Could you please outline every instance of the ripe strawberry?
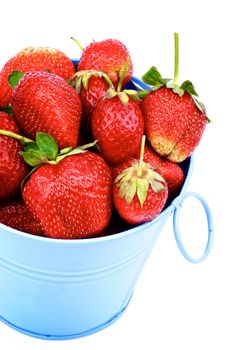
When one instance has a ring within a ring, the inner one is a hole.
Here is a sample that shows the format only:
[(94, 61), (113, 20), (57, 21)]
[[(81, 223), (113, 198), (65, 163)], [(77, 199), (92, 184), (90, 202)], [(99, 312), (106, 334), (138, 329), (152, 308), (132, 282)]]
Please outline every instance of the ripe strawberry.
[(123, 102), (122, 98), (126, 92), (122, 92), (111, 98), (105, 98), (100, 101), (94, 111), (92, 117), (92, 131), (94, 139), (98, 140), (98, 143), (101, 153), (105, 160), (112, 164), (117, 164), (125, 161), (129, 158), (135, 155), (140, 148), (142, 138), (144, 130), (144, 123), (142, 114), (140, 108), (137, 103), (127, 97), (127, 102)]
[(168, 199), (172, 199), (178, 195), (180, 190), (182, 187), (184, 180), (184, 173), (183, 171), (178, 164), (174, 163), (171, 161), (167, 159), (160, 157), (150, 146), (146, 145), (145, 150), (144, 157), (144, 161), (150, 164), (165, 180), (167, 184), (169, 194)]
[(146, 134), (153, 148), (161, 155), (166, 157), (170, 160), (176, 162), (181, 162), (189, 156), (196, 148), (200, 141), (208, 119), (207, 119), (204, 107), (196, 98), (197, 94), (191, 82), (187, 80), (180, 87), (177, 85), (178, 77), (178, 37), (176, 33), (175, 38), (176, 54), (174, 83), (168, 79), (163, 79), (155, 67), (152, 67), (142, 78), (145, 83), (154, 86), (153, 90), (145, 97), (141, 105), (142, 110), (145, 120)]
[[(128, 51), (124, 44), (117, 40), (112, 39), (109, 39), (98, 42), (93, 42), (83, 50), (81, 58), (78, 64), (78, 70), (90, 70), (92, 69), (102, 71), (106, 73), (113, 83), (116, 86), (124, 69), (126, 61), (130, 56)], [(131, 61), (130, 60), (128, 71), (127, 71), (123, 80), (123, 86), (131, 79), (133, 68)]]
[(11, 101), (12, 94), (12, 90), (8, 82), (8, 77), (15, 69), (24, 73), (30, 72), (47, 71), (55, 74), (60, 76), (65, 79), (71, 79), (75, 72), (75, 68), (71, 60), (62, 52), (57, 49), (45, 47), (29, 47), (24, 49), (6, 63), (0, 73), (0, 107), (8, 105)]
[[(140, 224), (154, 219), (162, 210), (166, 202), (168, 194), (167, 185), (164, 179), (161, 175), (154, 171), (151, 165), (143, 161), (144, 151), (144, 145), (145, 137), (143, 137), (141, 151), (140, 161), (135, 161), (129, 168), (129, 163), (126, 168), (121, 163), (119, 174), (114, 181), (113, 192), (114, 205), (122, 219), (131, 224)], [(118, 165), (116, 169), (117, 171)]]
[[(5, 136), (0, 136), (0, 201), (3, 201), (12, 198), (16, 197), (20, 189), (20, 185), (22, 181), (25, 177), (29, 171), (29, 169), (19, 154), (22, 150), (21, 145), (15, 140), (9, 138)], [(12, 116), (11, 116), (4, 112), (0, 112), (0, 129), (3, 129), (17, 133), (18, 132), (18, 128)]]
[(92, 71), (80, 71), (76, 73), (71, 81), (71, 85), (75, 88), (81, 99), (82, 105), (82, 126), (84, 133), (88, 136), (92, 136), (91, 126), (91, 122), (92, 114), (100, 99), (104, 97), (109, 87), (113, 87), (112, 83), (105, 73), (91, 70)]
[(165, 156), (170, 160), (176, 162), (181, 162), (191, 154), (199, 143), (206, 125), (206, 115), (197, 108), (191, 96), (186, 91), (182, 97), (181, 97), (167, 87), (162, 87), (159, 89), (152, 92), (144, 98), (141, 107), (145, 119), (146, 131), (147, 136), (151, 144), (160, 155)]
[[(167, 184), (169, 194), (168, 195), (168, 200), (172, 200), (174, 198), (178, 195), (180, 190), (182, 187), (184, 180), (184, 173), (178, 164), (174, 163), (167, 159), (161, 157), (146, 143), (144, 151), (144, 162), (150, 164), (152, 168), (160, 174), (165, 180)], [(117, 178), (118, 174), (127, 168), (131, 167), (135, 161), (135, 157), (133, 157), (120, 165), (113, 166), (112, 169), (113, 178)]]
[(80, 97), (82, 102), (83, 110), (83, 120), (87, 125), (86, 129), (91, 130), (91, 117), (94, 110), (97, 104), (102, 97), (104, 97), (108, 89), (108, 85), (106, 84), (104, 80), (98, 77), (90, 77), (88, 85), (88, 89), (82, 88), (81, 90)]
[(9, 84), (8, 82), (8, 78), (14, 69), (15, 56), (6, 63), (0, 73), (0, 107), (4, 107), (8, 105), (10, 103), (12, 95), (12, 89)]
[(52, 135), (56, 140), (60, 148), (69, 147), (76, 147), (78, 139), (82, 109), (79, 95), (76, 92), (64, 79), (54, 74), (43, 72), (37, 72), (35, 73), (27, 73), (22, 77), (13, 92), (12, 107), (14, 115), (22, 131), (30, 138), (35, 139), (36, 132), (43, 131)]
[(41, 226), (28, 211), (23, 201), (21, 200), (17, 200), (4, 204), (0, 204), (0, 223), (20, 231), (36, 235), (43, 235)]
[(56, 164), (47, 164), (43, 165), (33, 173), (22, 189), (23, 198), (28, 209), (41, 225), (45, 236), (53, 238), (86, 238), (98, 235), (108, 224), (110, 220), (112, 208), (111, 199), (111, 189), (112, 181), (110, 169), (100, 156), (89, 151), (80, 154), (68, 155)]

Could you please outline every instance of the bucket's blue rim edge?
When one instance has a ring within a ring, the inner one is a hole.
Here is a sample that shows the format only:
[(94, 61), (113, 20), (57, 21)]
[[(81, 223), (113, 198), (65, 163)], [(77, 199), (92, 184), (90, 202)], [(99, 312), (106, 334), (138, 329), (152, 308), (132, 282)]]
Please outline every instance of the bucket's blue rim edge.
[[(24, 239), (37, 241), (43, 243), (47, 243), (50, 245), (76, 245), (87, 244), (100, 243), (104, 241), (109, 241), (114, 239), (121, 238), (134, 232), (135, 234), (144, 228), (148, 228), (168, 215), (168, 216), (172, 213), (175, 208), (174, 204), (170, 203), (168, 207), (161, 212), (156, 218), (151, 221), (121, 232), (112, 234), (107, 236), (79, 239), (63, 239), (51, 238), (42, 236), (38, 236), (20, 231), (17, 230), (5, 225), (0, 223), (0, 229), (2, 228), (8, 232)], [(189, 166), (187, 175), (183, 186), (180, 193), (174, 200), (174, 202), (180, 202), (181, 197), (183, 196), (187, 189), (192, 176), (194, 159), (193, 153), (189, 158)]]

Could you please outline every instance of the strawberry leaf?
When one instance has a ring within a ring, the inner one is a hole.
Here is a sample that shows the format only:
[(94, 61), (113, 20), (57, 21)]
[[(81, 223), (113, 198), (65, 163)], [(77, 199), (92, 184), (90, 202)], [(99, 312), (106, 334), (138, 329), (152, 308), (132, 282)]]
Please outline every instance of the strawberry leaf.
[(142, 77), (142, 81), (147, 84), (154, 87), (154, 90), (156, 90), (161, 87), (166, 85), (170, 80), (170, 79), (163, 78), (158, 70), (155, 66), (152, 66)]
[(12, 107), (10, 106), (5, 106), (7, 107), (2, 107), (1, 106), (0, 111), (2, 111), (8, 114), (9, 115), (13, 115)]
[(136, 90), (129, 89), (125, 89), (124, 91), (123, 89), (123, 93), (127, 94), (131, 99), (137, 103), (140, 102), (140, 99), (138, 95)]
[(20, 152), (21, 157), (22, 156), (26, 163), (33, 167), (37, 166), (43, 163), (46, 163), (47, 161), (47, 160), (44, 155), (40, 150), (28, 150), (26, 151)]
[(177, 85), (176, 84), (173, 88), (173, 92), (177, 93), (180, 97), (182, 97), (184, 93), (184, 90)]
[(40, 150), (38, 146), (35, 142), (30, 142), (32, 143), (28, 143), (24, 145), (24, 151), (27, 152), (31, 152), (35, 151), (36, 152), (40, 152)]
[(48, 160), (55, 160), (58, 154), (58, 147), (57, 143), (52, 136), (46, 133), (42, 132), (37, 132), (36, 137), (36, 143), (38, 146), (40, 150)]
[(73, 86), (72, 81), (72, 79), (66, 79), (66, 81), (69, 85)]
[(128, 95), (123, 91), (122, 92), (118, 92), (118, 97), (123, 105), (126, 106), (128, 105), (129, 99)]
[(150, 90), (141, 90), (139, 91), (138, 91), (136, 95), (141, 99), (142, 99), (150, 93)]
[(90, 74), (86, 73), (85, 73), (82, 78), (82, 83), (85, 89), (88, 90), (89, 80), (91, 76)]
[(154, 91), (155, 91), (162, 87), (163, 86), (165, 85), (161, 83), (157, 83), (152, 89)]
[(48, 163), (51, 161), (55, 161), (57, 157), (58, 153), (58, 147), (57, 143), (53, 138), (53, 137), (46, 133), (42, 132), (37, 132), (36, 137), (36, 142), (31, 142), (23, 143), (24, 147), (24, 151), (20, 153), (26, 163), (34, 167), (40, 165), (44, 163)]
[(109, 88), (106, 93), (106, 98), (109, 99), (113, 98), (113, 97), (117, 96), (117, 92), (112, 88)]
[(137, 189), (137, 181), (130, 181), (130, 185), (129, 185), (125, 194), (125, 198), (128, 204), (130, 204), (132, 201), (136, 193)]
[(68, 153), (74, 149), (71, 147), (65, 147), (67, 148), (62, 148), (64, 149), (60, 150), (59, 155), (67, 154)]
[(198, 96), (197, 92), (195, 90), (194, 86), (191, 81), (187, 80), (185, 81), (184, 81), (180, 87), (182, 89), (187, 92), (191, 95)]
[(15, 70), (11, 73), (12, 74), (8, 76), (8, 81), (12, 89), (14, 89), (18, 84), (20, 80), (24, 74), (24, 73), (21, 72), (17, 70)]
[(79, 77), (78, 79), (74, 81), (72, 79), (72, 81), (71, 85), (74, 86), (77, 93), (80, 94), (82, 86), (82, 77)]
[[(149, 186), (150, 185), (152, 189), (155, 193), (160, 192), (166, 190), (165, 181), (163, 177), (155, 171), (150, 164), (144, 162), (140, 156), (140, 160), (133, 163), (131, 167), (125, 169), (115, 178), (114, 183), (119, 189), (118, 193), (120, 198), (125, 198), (128, 205), (131, 203), (136, 194), (142, 208), (147, 198)], [(144, 147), (141, 146), (141, 154)], [(144, 143), (142, 140), (142, 146)]]
[(140, 202), (141, 206), (142, 207), (146, 199), (147, 195), (148, 187), (149, 183), (147, 179), (141, 178), (139, 178), (137, 184), (137, 196)]
[(171, 80), (167, 82), (166, 87), (172, 89), (174, 93), (178, 94), (181, 98), (183, 96), (184, 92), (184, 90), (180, 87), (174, 83), (175, 82)]
[(162, 83), (162, 77), (160, 73), (155, 66), (152, 66), (142, 77), (142, 81), (147, 84), (151, 86), (155, 86), (157, 84)]
[(161, 192), (165, 190), (166, 188), (163, 183), (155, 180), (156, 179), (151, 179), (150, 183), (151, 187), (154, 192)]
[(192, 99), (193, 99), (195, 104), (200, 111), (205, 114), (207, 122), (207, 123), (211, 123), (211, 119), (207, 116), (206, 111), (206, 109), (203, 103), (199, 101), (196, 97), (197, 96), (191, 95)]
[(162, 83), (164, 86), (172, 79), (167, 78), (162, 78)]

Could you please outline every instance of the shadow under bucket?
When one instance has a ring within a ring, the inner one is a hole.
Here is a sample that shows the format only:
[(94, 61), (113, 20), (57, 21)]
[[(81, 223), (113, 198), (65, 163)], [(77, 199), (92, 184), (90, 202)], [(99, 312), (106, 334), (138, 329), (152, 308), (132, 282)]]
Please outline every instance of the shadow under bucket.
[[(80, 337), (88, 335), (108, 326), (118, 319), (127, 307), (145, 262), (149, 255), (168, 217), (174, 212), (174, 231), (177, 243), (182, 253), (189, 261), (197, 263), (205, 259), (211, 248), (213, 236), (213, 231), (211, 215), (207, 204), (203, 198), (196, 193), (185, 193), (192, 174), (193, 158), (192, 156), (181, 164), (185, 174), (185, 181), (180, 194), (157, 218), (150, 222), (113, 235), (88, 239), (63, 240), (35, 236), (21, 232), (0, 224), (0, 319), (13, 328), (28, 335), (39, 338), (60, 340)], [(178, 226), (178, 212), (185, 197), (190, 195), (196, 196), (202, 203), (206, 212), (208, 224), (208, 241), (203, 255), (197, 259), (192, 258), (185, 250), (181, 241)], [(138, 83), (138, 79), (132, 78)]]

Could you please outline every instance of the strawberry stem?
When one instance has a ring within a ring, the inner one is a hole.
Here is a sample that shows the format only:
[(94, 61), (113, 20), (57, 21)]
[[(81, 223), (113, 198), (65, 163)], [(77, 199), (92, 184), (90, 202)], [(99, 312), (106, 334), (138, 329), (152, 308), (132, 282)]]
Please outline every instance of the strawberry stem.
[(79, 41), (75, 38), (73, 37), (69, 38), (72, 39), (77, 45), (82, 52), (83, 50), (83, 48)]
[(174, 85), (177, 85), (178, 83), (179, 64), (179, 38), (178, 33), (174, 33), (174, 49), (175, 53), (174, 64)]
[(0, 135), (6, 136), (20, 141), (23, 143), (30, 143), (34, 142), (34, 141), (25, 137), (12, 132), (0, 129)]
[(126, 74), (129, 67), (130, 61), (130, 57), (128, 56), (126, 61), (125, 64), (124, 68), (120, 77), (119, 82), (117, 88), (117, 89), (118, 94), (121, 90), (124, 78)]
[(140, 156), (138, 168), (137, 174), (140, 178), (142, 175), (143, 160), (144, 158), (144, 150), (146, 137), (144, 134), (142, 137), (141, 147)]

